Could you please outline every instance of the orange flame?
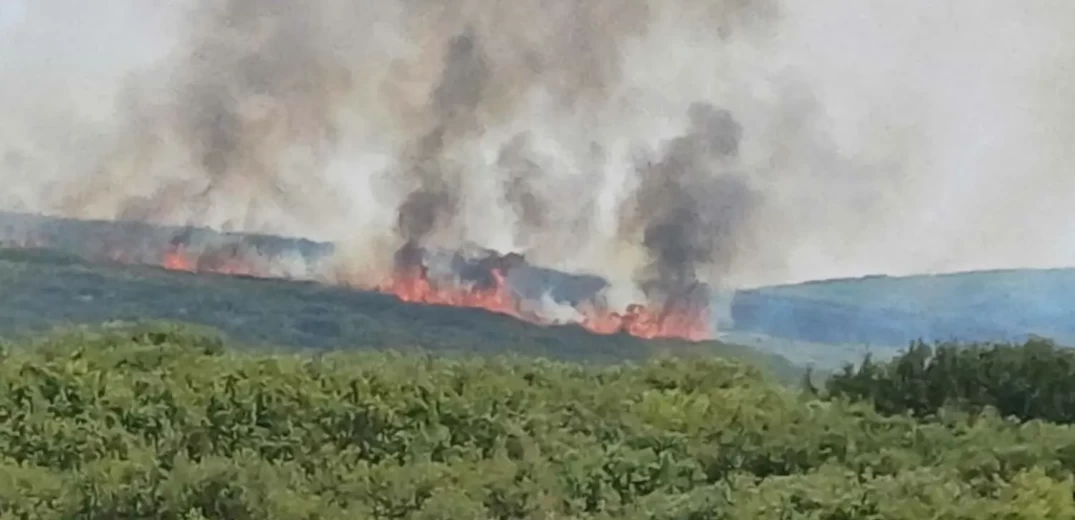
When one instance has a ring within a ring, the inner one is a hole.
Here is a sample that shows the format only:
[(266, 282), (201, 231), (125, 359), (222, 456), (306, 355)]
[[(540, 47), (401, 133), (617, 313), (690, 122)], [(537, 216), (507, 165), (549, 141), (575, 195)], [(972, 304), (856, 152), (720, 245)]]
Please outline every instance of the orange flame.
[[(162, 260), (162, 266), (166, 269), (175, 271), (196, 272), (196, 264), (188, 258), (182, 246), (175, 246), (165, 254)], [(123, 257), (117, 254), (113, 257)]]
[[(169, 249), (162, 258), (161, 267), (172, 271), (197, 272), (208, 272), (227, 275), (242, 276), (269, 277), (262, 270), (257, 268), (253, 262), (238, 258), (230, 257), (214, 261), (204, 261), (203, 257), (195, 253), (189, 253), (185, 247), (180, 244)], [(121, 255), (113, 255), (113, 258), (121, 258)]]
[(402, 301), (412, 303), (422, 303), (436, 305), (477, 308), (521, 318), (523, 317), (517, 310), (517, 302), (504, 283), (504, 278), (499, 270), (493, 270), (492, 274), (496, 282), (492, 288), (486, 289), (449, 288), (445, 289), (435, 287), (420, 269), (416, 268), (402, 271), (390, 280), (375, 289), (381, 292), (394, 295)]
[[(506, 283), (503, 273), (497, 268), (491, 271), (494, 282), (490, 288), (455, 287), (439, 287), (428, 278), (423, 268), (417, 267), (412, 269), (401, 269), (393, 277), (377, 286), (366, 288), (393, 295), (404, 302), (483, 309), (539, 324), (546, 324), (520, 311), (519, 303)], [(593, 333), (605, 335), (623, 333), (645, 339), (674, 338), (701, 341), (711, 337), (705, 309), (669, 309), (658, 311), (639, 304), (633, 304), (622, 313), (588, 307), (578, 309), (582, 316), (579, 325)], [(170, 248), (160, 260), (160, 266), (167, 270), (189, 272), (210, 272), (219, 274), (270, 277), (266, 268), (251, 259), (225, 255), (221, 258), (190, 251), (181, 244)], [(124, 262), (127, 257), (121, 250), (107, 254), (113, 261)]]
[[(701, 341), (711, 337), (704, 309), (687, 311), (673, 310), (666, 312), (656, 312), (640, 304), (629, 305), (624, 314), (591, 308), (579, 309), (584, 316), (579, 324), (592, 333), (606, 335), (623, 332), (643, 339), (674, 338)], [(394, 295), (404, 302), (475, 308), (508, 315), (529, 321), (535, 321), (519, 312), (517, 302), (506, 285), (503, 274), (498, 270), (491, 270), (496, 283), (492, 289), (472, 290), (456, 287), (445, 289), (438, 288), (426, 277), (419, 267), (402, 272), (376, 289), (381, 292)]]
[(612, 334), (622, 331), (633, 336), (647, 339), (666, 338), (676, 338), (700, 341), (707, 339), (710, 335), (704, 310), (695, 310), (685, 311), (675, 310), (664, 312), (658, 312), (639, 304), (633, 304), (628, 306), (624, 313), (593, 311), (584, 312), (585, 316), (582, 325), (592, 332), (600, 334)]

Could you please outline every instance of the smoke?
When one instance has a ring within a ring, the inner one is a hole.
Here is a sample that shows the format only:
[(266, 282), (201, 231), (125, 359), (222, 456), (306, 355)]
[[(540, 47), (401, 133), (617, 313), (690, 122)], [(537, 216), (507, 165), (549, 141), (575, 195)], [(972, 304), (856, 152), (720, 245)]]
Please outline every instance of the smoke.
[(689, 294), (706, 279), (700, 269), (710, 267), (727, 270), (732, 267), (742, 234), (749, 225), (752, 213), (758, 202), (746, 179), (732, 172), (721, 171), (738, 153), (742, 128), (729, 111), (703, 103), (693, 103), (688, 110), (689, 124), (687, 133), (671, 141), (659, 162), (642, 170), (641, 182), (628, 209), (626, 225), (621, 228), (645, 248), (649, 262), (640, 273), (639, 284), (650, 300), (665, 301)]
[(469, 28), (450, 40), (445, 55), (441, 77), (431, 94), (430, 104), (435, 126), (418, 141), (415, 155), (400, 173), (401, 180), (412, 182), (416, 186), (399, 207), (399, 235), (410, 244), (420, 243), (439, 226), (450, 227), (458, 210), (461, 196), (461, 171), (439, 160), (445, 149), (456, 141), (467, 139), (471, 133), (480, 131), (480, 126), (475, 113), (483, 97), (490, 75), (486, 58), (477, 41), (473, 30)]
[(807, 3), (782, 0), (682, 0), (626, 3), (608, 0), (309, 2), (233, 0), (165, 4), (118, 0), (102, 4), (63, 0), (9, 1), (0, 20), (0, 183), (0, 208), (86, 218), (122, 219), (304, 237), (335, 242), (343, 270), (361, 274), (392, 269), (423, 248), (457, 248), (467, 244), (523, 254), (531, 264), (602, 275), (617, 300), (691, 298), (699, 286), (723, 288), (825, 277), (1075, 264), (1074, 176), (1075, 44), (1065, 33), (1075, 22), (1075, 7), (1063, 3), (956, 0), (948, 3), (833, 0)]

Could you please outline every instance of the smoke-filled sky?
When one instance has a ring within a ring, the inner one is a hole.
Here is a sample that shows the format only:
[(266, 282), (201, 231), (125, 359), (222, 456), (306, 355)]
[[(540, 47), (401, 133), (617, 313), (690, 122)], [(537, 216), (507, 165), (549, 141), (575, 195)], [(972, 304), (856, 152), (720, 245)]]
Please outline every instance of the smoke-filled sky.
[(0, 208), (91, 218), (126, 218), (302, 236), (338, 242), (355, 269), (375, 269), (405, 241), (451, 246), (467, 243), (526, 254), (535, 263), (670, 289), (699, 280), (726, 287), (878, 273), (899, 274), (988, 268), (1075, 265), (1075, 62), (1075, 3), (1054, 1), (710, 0), (522, 0), (376, 1), (197, 0), (169, 3), (128, 0), (5, 0), (0, 15)]

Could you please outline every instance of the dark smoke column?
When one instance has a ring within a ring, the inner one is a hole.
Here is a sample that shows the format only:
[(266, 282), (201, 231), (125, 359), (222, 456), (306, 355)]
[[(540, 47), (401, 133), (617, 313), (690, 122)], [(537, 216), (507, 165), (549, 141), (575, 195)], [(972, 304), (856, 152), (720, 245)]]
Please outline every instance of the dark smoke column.
[(479, 125), (474, 114), (480, 103), (490, 76), (486, 58), (479, 48), (473, 31), (468, 29), (452, 39), (447, 50), (440, 80), (431, 95), (431, 105), (436, 125), (417, 142), (405, 169), (401, 174), (401, 181), (412, 183), (413, 189), (398, 208), (397, 231), (405, 243), (395, 257), (396, 269), (408, 273), (421, 268), (423, 241), (440, 226), (449, 226), (456, 216), (460, 199), (460, 173), (445, 166), (441, 158), (444, 150), (452, 141), (465, 137)]
[(666, 314), (707, 307), (709, 296), (708, 287), (701, 278), (701, 272), (724, 271), (730, 267), (735, 257), (737, 243), (758, 201), (756, 193), (750, 189), (745, 178), (729, 171), (738, 154), (743, 129), (728, 110), (697, 101), (688, 109), (689, 127), (685, 134), (669, 142), (661, 160), (640, 169), (641, 184), (625, 216), (625, 231), (641, 242), (647, 252), (649, 264), (638, 274), (637, 281), (651, 303), (656, 305)]

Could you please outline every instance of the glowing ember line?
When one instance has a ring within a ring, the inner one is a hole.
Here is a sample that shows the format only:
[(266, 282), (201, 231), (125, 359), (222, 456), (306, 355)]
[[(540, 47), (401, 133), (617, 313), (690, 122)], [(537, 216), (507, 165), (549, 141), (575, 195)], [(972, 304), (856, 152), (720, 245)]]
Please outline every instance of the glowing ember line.
[[(602, 312), (592, 308), (579, 309), (583, 316), (580, 325), (592, 333), (605, 335), (623, 333), (646, 339), (673, 338), (701, 341), (710, 337), (704, 311), (699, 310), (659, 313), (637, 303), (628, 307), (624, 314), (606, 311)], [(503, 274), (498, 270), (491, 270), (496, 283), (493, 288), (475, 291), (462, 288), (438, 289), (424, 274), (420, 268), (404, 270), (390, 281), (376, 288), (380, 292), (393, 295), (405, 302), (476, 308), (512, 316), (532, 322), (537, 321), (523, 315), (505, 282)]]
[[(184, 248), (181, 246), (177, 246), (166, 253), (162, 261), (162, 267), (169, 270), (191, 272), (196, 272), (196, 264), (189, 259), (184, 253)], [(123, 258), (122, 254), (113, 254), (114, 258)]]
[(398, 273), (393, 279), (375, 288), (379, 292), (393, 295), (405, 302), (449, 306), (476, 308), (498, 313), (510, 315), (522, 319), (522, 315), (518, 311), (518, 305), (507, 287), (502, 274), (497, 270), (493, 270), (492, 274), (496, 282), (492, 288), (481, 290), (454, 287), (444, 289), (436, 287), (418, 267)]
[[(489, 279), (480, 284), (439, 284), (428, 277), (425, 267), (420, 265), (398, 269), (393, 277), (374, 287), (354, 287), (392, 295), (404, 302), (480, 309), (509, 316), (540, 325), (550, 325), (539, 318), (521, 311), (520, 304), (508, 283), (501, 267), (488, 267)], [(593, 333), (605, 335), (623, 333), (645, 339), (671, 338), (701, 341), (711, 337), (705, 308), (684, 308), (674, 305), (658, 311), (640, 304), (631, 305), (622, 313), (597, 308), (591, 305), (584, 304), (575, 309), (582, 315), (578, 325)], [(174, 271), (243, 275), (271, 278), (270, 266), (272, 261), (238, 248), (224, 248), (202, 251), (180, 244), (171, 246), (158, 258), (159, 266)], [(123, 263), (134, 263), (134, 258), (143, 258), (121, 249), (113, 249), (104, 254), (108, 260)], [(28, 239), (13, 247), (29, 247), (35, 241)]]

